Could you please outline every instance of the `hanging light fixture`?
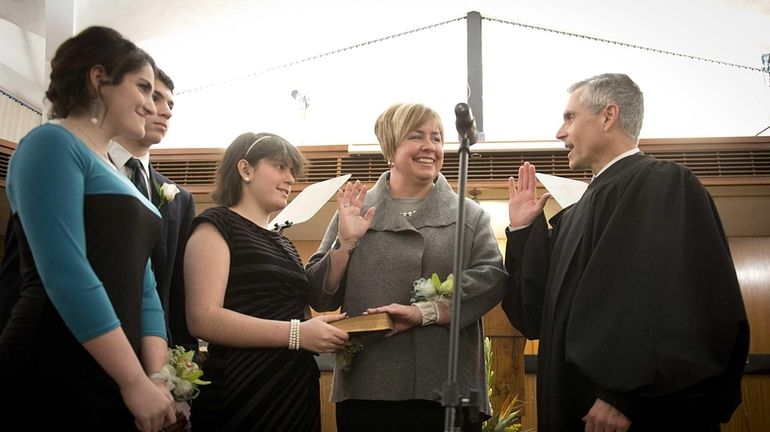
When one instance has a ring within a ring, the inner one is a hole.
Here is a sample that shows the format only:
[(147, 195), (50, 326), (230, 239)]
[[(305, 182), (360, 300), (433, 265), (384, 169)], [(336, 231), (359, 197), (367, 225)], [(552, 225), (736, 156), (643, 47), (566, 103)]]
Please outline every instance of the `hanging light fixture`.
[(303, 110), (307, 110), (309, 106), (309, 99), (306, 95), (302, 94), (297, 90), (295, 89), (296, 90), (292, 90), (291, 95), (292, 98), (297, 101), (297, 102)]

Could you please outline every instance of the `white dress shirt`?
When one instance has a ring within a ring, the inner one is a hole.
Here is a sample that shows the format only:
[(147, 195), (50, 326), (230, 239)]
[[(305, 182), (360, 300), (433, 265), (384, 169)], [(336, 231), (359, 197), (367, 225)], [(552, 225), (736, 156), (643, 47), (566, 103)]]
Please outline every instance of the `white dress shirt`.
[(125, 148), (115, 141), (111, 141), (110, 147), (108, 149), (108, 155), (119, 171), (128, 178), (131, 179), (133, 173), (131, 168), (126, 167), (126, 162), (131, 158), (136, 158), (141, 162), (143, 177), (146, 183), (147, 189), (150, 192), (149, 173), (149, 167), (150, 159), (149, 152), (140, 157), (136, 157), (126, 150)]

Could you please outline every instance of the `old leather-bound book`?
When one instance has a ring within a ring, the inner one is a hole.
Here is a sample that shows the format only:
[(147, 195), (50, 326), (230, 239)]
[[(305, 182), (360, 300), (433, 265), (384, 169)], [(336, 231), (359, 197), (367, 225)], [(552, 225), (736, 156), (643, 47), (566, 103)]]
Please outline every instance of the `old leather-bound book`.
[(383, 313), (368, 314), (350, 317), (338, 321), (332, 322), (330, 324), (340, 329), (349, 333), (391, 330), (394, 328), (392, 320), (387, 313), (381, 312)]

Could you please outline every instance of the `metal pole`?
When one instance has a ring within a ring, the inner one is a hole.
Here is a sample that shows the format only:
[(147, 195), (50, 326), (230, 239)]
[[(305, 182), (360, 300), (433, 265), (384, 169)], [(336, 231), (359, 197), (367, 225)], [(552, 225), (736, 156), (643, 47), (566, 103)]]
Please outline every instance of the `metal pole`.
[[(463, 131), (458, 130), (460, 135), (458, 186), (458, 208), (457, 213), (454, 264), (454, 282), (451, 314), (448, 370), (448, 378), (442, 390), (442, 404), (445, 408), (445, 432), (461, 431), (461, 426), (455, 426), (458, 409), (463, 409), (464, 402), (478, 403), (475, 397), (460, 397), (457, 380), (461, 301), (461, 285), (463, 269), (465, 237), (465, 200), (470, 146), (475, 143), (477, 133), (483, 141), (483, 90), (481, 16), (479, 12), (472, 11), (467, 14), (467, 57), (468, 103), (471, 112), (475, 113), (472, 136), (467, 129)], [(470, 406), (465, 408), (478, 410), (478, 407)]]
[(472, 111), (475, 115), (476, 126), (479, 133), (479, 140), (483, 141), (484, 122), (483, 121), (483, 67), (482, 56), (483, 52), (482, 47), (482, 17), (479, 12), (474, 11), (467, 13), (467, 70), (468, 88), (469, 92), (468, 97), (468, 103)]
[(459, 151), (459, 169), (458, 206), (456, 224), (456, 230), (454, 264), (453, 272), (454, 276), (450, 330), (450, 337), (448, 369), (449, 369), (448, 379), (444, 386), (442, 394), (442, 400), (445, 407), (445, 432), (450, 432), (461, 429), (455, 429), (455, 420), (458, 408), (461, 408), (460, 397), (457, 382), (459, 331), (459, 326), (461, 306), (461, 283), (462, 279), (464, 256), (465, 230), (465, 194), (471, 140), (465, 135), (461, 140)]

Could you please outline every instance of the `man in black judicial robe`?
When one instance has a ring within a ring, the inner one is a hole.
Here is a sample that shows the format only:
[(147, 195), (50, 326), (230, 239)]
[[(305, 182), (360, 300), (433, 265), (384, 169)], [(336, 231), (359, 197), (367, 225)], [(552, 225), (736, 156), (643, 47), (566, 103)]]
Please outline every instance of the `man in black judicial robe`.
[(552, 218), (550, 231), (542, 213), (548, 194), (536, 199), (535, 167), (527, 163), (520, 168), (518, 185), (509, 179), (510, 226), (507, 232), (506, 266), (511, 276), (503, 307), (512, 324), (530, 339), (539, 339), (538, 368), (538, 431), (719, 431), (719, 422), (727, 422), (741, 400), (740, 383), (748, 351), (749, 333), (746, 314), (723, 228), (710, 195), (690, 171), (675, 163), (658, 160), (640, 153), (637, 147), (643, 114), (643, 96), (637, 85), (624, 74), (604, 74), (570, 86), (571, 94), (557, 138), (565, 142), (571, 169), (591, 169), (594, 177), (581, 199)]

